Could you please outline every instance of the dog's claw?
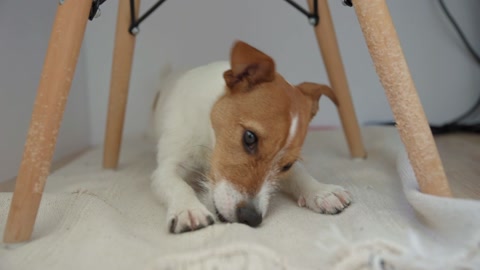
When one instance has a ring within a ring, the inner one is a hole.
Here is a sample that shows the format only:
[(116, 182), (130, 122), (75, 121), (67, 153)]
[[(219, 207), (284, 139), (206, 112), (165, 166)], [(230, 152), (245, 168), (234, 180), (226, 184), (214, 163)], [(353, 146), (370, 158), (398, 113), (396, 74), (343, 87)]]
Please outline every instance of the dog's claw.
[(177, 222), (177, 218), (175, 216), (174, 218), (170, 220), (169, 232), (170, 231), (172, 233), (174, 233)]
[(335, 215), (341, 212), (350, 205), (352, 201), (351, 194), (341, 187), (333, 185), (326, 185), (322, 187), (322, 188), (308, 194), (301, 195), (298, 200), (299, 206), (305, 206), (310, 209), (318, 213)]
[(214, 224), (214, 220), (213, 217), (209, 216), (207, 217), (208, 223), (208, 225), (210, 225)]
[(304, 196), (300, 196), (297, 202), (298, 206), (301, 207), (305, 207), (306, 205), (306, 200)]
[(190, 209), (186, 210), (180, 211), (170, 219), (169, 224), (169, 232), (176, 234), (181, 233), (198, 230), (211, 225), (214, 224), (215, 220), (208, 210), (204, 209)]

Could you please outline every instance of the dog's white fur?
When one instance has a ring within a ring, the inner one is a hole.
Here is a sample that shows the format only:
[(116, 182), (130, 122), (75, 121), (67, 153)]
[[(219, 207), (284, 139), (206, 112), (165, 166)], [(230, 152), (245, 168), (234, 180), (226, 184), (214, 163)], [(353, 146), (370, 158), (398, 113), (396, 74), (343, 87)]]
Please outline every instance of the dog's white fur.
[[(209, 168), (209, 155), (215, 145), (215, 138), (210, 119), (210, 111), (217, 99), (223, 95), (225, 90), (225, 82), (222, 73), (230, 68), (229, 62), (215, 62), (182, 73), (172, 74), (163, 80), (152, 120), (155, 136), (158, 141), (157, 168), (152, 176), (152, 190), (167, 207), (167, 222), (171, 232), (178, 233), (183, 231), (196, 229), (209, 225), (217, 216), (213, 214), (216, 208), (228, 221), (236, 221), (235, 206), (244, 199), (245, 195), (238, 191), (229, 183), (228, 179), (220, 180), (213, 188), (205, 175)], [(300, 163), (296, 162), (293, 166), (290, 173), (281, 186), (282, 190), (294, 196), (300, 206), (305, 206), (317, 212), (328, 213), (334, 213), (346, 207), (351, 201), (350, 195), (342, 188), (337, 186), (321, 184), (312, 177), (308, 173)], [(270, 197), (275, 188), (270, 181), (266, 181), (253, 201), (256, 208), (262, 216), (266, 214)], [(293, 113), (287, 144), (296, 134), (298, 117)], [(193, 187), (198, 186), (200, 182), (203, 189), (199, 192), (195, 192)], [(272, 172), (279, 169), (276, 164), (272, 164)], [(215, 178), (222, 179), (222, 175)]]

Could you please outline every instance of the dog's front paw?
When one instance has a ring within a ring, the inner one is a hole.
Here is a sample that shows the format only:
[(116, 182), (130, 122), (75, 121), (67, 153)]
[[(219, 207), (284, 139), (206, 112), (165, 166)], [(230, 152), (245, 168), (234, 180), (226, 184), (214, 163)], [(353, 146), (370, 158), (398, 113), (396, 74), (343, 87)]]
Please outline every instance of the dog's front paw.
[(169, 215), (168, 221), (169, 231), (176, 234), (191, 231), (198, 230), (208, 226), (214, 224), (214, 218), (212, 214), (208, 210), (200, 208), (193, 208), (191, 209), (185, 209), (180, 211), (176, 211), (173, 215)]
[(336, 214), (341, 212), (350, 205), (352, 201), (351, 194), (342, 187), (334, 185), (330, 185), (322, 184), (322, 186), (317, 189), (313, 191), (309, 191), (308, 193), (300, 195), (297, 202), (300, 207), (306, 207), (316, 212), (326, 214)]

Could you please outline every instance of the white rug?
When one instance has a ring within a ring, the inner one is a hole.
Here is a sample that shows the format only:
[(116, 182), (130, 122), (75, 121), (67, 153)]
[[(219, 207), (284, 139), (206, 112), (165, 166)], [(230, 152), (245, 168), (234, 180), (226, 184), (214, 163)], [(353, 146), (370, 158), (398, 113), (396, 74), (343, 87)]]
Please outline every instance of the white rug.
[[(217, 224), (199, 231), (176, 235), (167, 234), (164, 208), (156, 202), (149, 189), (149, 177), (155, 166), (154, 147), (147, 142), (137, 139), (126, 140), (122, 150), (121, 167), (116, 171), (101, 170), (102, 148), (94, 148), (49, 177), (31, 242), (14, 245), (0, 244), (0, 269), (156, 269), (160, 270), (173, 269), (480, 269), (480, 201), (439, 198), (422, 194), (417, 191), (417, 185), (395, 129), (394, 128), (364, 128), (363, 135), (369, 155), (366, 161), (351, 161), (341, 131), (310, 132), (304, 150), (304, 159), (312, 174), (324, 182), (343, 185), (354, 195), (354, 203), (342, 214), (333, 216), (321, 215), (299, 207), (290, 199), (282, 195), (275, 197), (263, 224), (255, 229), (239, 224)], [(11, 193), (0, 193), (0, 232), (4, 231)]]

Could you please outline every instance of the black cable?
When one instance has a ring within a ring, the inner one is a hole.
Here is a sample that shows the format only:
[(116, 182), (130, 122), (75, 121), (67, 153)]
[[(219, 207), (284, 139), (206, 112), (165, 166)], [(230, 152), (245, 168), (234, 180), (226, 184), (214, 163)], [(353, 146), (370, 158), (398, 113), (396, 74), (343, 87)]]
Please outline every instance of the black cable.
[(453, 17), (446, 6), (444, 0), (439, 0), (439, 3), (442, 10), (452, 25), (455, 29), (457, 33), (462, 40), (467, 49), (472, 56), (479, 65), (480, 63), (480, 57), (475, 51), (465, 36), (465, 35), (454, 18)]
[[(464, 44), (467, 49), (477, 63), (478, 64), (480, 65), (480, 57), (475, 51), (472, 47), (470, 43), (465, 36), (465, 35), (454, 18), (453, 17), (446, 6), (444, 0), (439, 0), (439, 3), (441, 8), (445, 15), (449, 20), (452, 25)], [(480, 107), (480, 95), (479, 97), (473, 106), (466, 112), (460, 116), (450, 122), (450, 124), (456, 123), (460, 122), (469, 116), (474, 112), (475, 112), (478, 107)]]
[[(480, 123), (470, 124), (461, 124), (460, 122), (464, 120), (468, 117), (478, 109), (480, 108), (480, 95), (479, 97), (473, 106), (469, 110), (450, 122), (439, 126), (430, 125), (431, 130), (434, 135), (446, 134), (450, 133), (459, 132), (463, 132), (476, 133), (480, 134)], [(445, 4), (444, 0), (438, 0), (440, 5), (441, 9), (452, 25), (464, 44), (468, 51), (472, 56), (477, 64), (480, 65), (480, 57), (473, 48), (463, 32), (456, 21), (453, 17), (448, 9)], [(395, 122), (385, 122), (383, 123), (378, 123), (381, 125), (395, 125)]]
[[(469, 125), (461, 124), (448, 124), (440, 126), (430, 126), (430, 127), (432, 134), (437, 135), (456, 133), (460, 132), (473, 133), (480, 134), (480, 123), (476, 124)], [(383, 122), (381, 123), (374, 123), (375, 125), (390, 126), (394, 126), (397, 124), (394, 122)]]

